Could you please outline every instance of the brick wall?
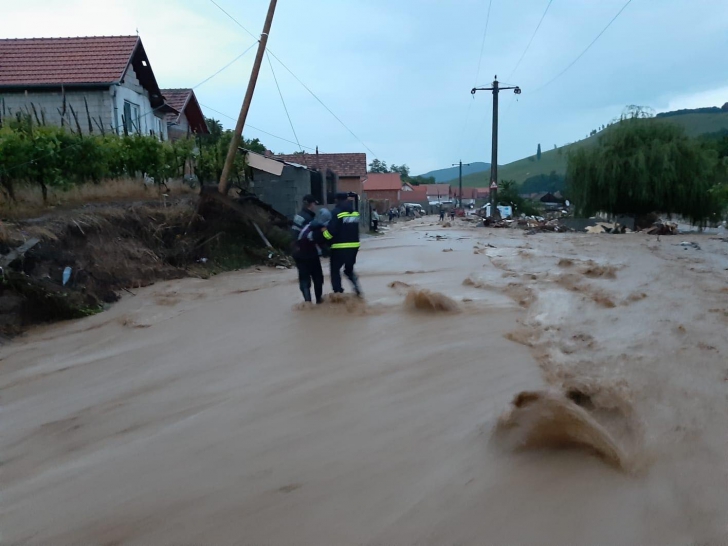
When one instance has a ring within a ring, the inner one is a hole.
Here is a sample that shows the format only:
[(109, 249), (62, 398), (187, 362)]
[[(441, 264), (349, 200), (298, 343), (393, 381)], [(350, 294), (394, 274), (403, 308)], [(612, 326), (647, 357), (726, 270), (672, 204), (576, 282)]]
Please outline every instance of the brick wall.
[(338, 179), (337, 190), (339, 192), (353, 192), (361, 196), (362, 195), (363, 185), (361, 177), (341, 177), (341, 175)]
[(390, 205), (394, 206), (399, 204), (400, 200), (400, 191), (394, 190), (376, 190), (372, 191), (366, 190), (365, 194), (368, 200), (373, 201), (380, 201), (389, 200)]

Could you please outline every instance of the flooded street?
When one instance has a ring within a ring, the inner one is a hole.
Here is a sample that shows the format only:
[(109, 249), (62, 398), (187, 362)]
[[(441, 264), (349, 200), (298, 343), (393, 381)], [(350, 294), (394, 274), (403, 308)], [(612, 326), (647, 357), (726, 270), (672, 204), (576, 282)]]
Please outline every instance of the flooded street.
[[(295, 271), (261, 270), (161, 283), (138, 291), (98, 316), (35, 330), (1, 349), (1, 544), (337, 544), (341, 545), (430, 544), (723, 544), (728, 538), (728, 243), (705, 236), (691, 236), (702, 248), (679, 246), (683, 238), (546, 233), (527, 236), (520, 230), (486, 230), (457, 219), (452, 229), (432, 225), (432, 217), (412, 222), (364, 242), (357, 267), (367, 299), (302, 308)], [(586, 450), (533, 446), (492, 434), (516, 395), (524, 391), (579, 394), (579, 406), (620, 452), (616, 465)], [(404, 304), (412, 289), (426, 289), (450, 298), (458, 308), (444, 312)]]

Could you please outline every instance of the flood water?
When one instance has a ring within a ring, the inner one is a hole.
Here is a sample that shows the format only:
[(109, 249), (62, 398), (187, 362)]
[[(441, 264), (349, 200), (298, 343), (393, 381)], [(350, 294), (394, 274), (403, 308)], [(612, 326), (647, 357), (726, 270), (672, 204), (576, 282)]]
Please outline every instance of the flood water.
[[(0, 542), (10, 544), (264, 544), (270, 545), (501, 544), (726, 544), (728, 536), (728, 243), (704, 237), (699, 251), (678, 246), (678, 238), (546, 233), (526, 237), (521, 231), (476, 229), (461, 221), (445, 229), (424, 218), (365, 241), (357, 265), (367, 302), (349, 299), (312, 308), (301, 307), (295, 272), (264, 269), (162, 283), (138, 291), (101, 315), (36, 330), (1, 349)], [(575, 434), (547, 434), (529, 427), (553, 426), (556, 409), (542, 405), (537, 412), (510, 405), (524, 391), (565, 398), (579, 392)], [(618, 462), (568, 441), (576, 435), (614, 444)], [(506, 437), (494, 433), (511, 418)]]

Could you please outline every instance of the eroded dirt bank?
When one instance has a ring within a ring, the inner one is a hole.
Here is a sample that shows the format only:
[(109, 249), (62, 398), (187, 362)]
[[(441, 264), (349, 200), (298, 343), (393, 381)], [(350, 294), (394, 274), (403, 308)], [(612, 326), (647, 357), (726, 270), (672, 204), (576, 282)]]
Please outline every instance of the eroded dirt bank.
[[(700, 238), (701, 251), (676, 246), (677, 238), (548, 234), (529, 236), (510, 230), (469, 230), (463, 223), (447, 230), (419, 221), (365, 243), (359, 268), (368, 304), (329, 304), (313, 309), (293, 309), (299, 298), (294, 271), (234, 272), (210, 280), (182, 279), (144, 288), (100, 315), (35, 331), (2, 349), (2, 493), (0, 511), (3, 542), (25, 544), (240, 544), (662, 544), (719, 543), (727, 539), (728, 351), (728, 243)], [(578, 420), (594, 420), (625, 455), (622, 468), (584, 450), (558, 445), (533, 446), (492, 435), (499, 425), (531, 407), (527, 394), (517, 407), (510, 402), (522, 392), (554, 393), (579, 403)], [(413, 289), (431, 291), (408, 297)]]

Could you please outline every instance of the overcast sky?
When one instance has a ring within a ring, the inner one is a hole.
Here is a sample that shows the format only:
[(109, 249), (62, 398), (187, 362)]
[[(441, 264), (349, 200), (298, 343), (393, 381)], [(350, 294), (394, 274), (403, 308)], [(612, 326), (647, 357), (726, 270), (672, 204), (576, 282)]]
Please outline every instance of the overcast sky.
[[(487, 86), (496, 74), (504, 81), (513, 71), (549, 0), (493, 0), (480, 71), (476, 77), (489, 0), (279, 0), (269, 42), (270, 48), (382, 161), (409, 164), (415, 174), (457, 162), (490, 161), (491, 94), (469, 95), (474, 84)], [(634, 0), (578, 63), (542, 90), (536, 91), (573, 61), (624, 5), (625, 0), (554, 0), (519, 70), (506, 82), (520, 85), (524, 91), (516, 103), (511, 92), (501, 94), (500, 164), (535, 153), (538, 142), (545, 149), (583, 138), (589, 131), (619, 115), (626, 104), (647, 105), (658, 111), (728, 103), (728, 7), (725, 0)], [(128, 34), (140, 33), (160, 87), (191, 87), (208, 77), (252, 45), (253, 39), (208, 0), (27, 0), (3, 3), (0, 30), (2, 38)], [(343, 127), (274, 59), (274, 68), (301, 144), (328, 152), (366, 152), (369, 161), (375, 157)], [(251, 48), (248, 54), (195, 91), (202, 104), (237, 118), (256, 50)], [(267, 62), (263, 66), (248, 123), (290, 141), (294, 139)], [(261, 32), (268, 0), (215, 0), (256, 36)], [(275, 152), (294, 152), (297, 146), (246, 127), (245, 137), (258, 137)], [(230, 128), (235, 122), (203, 107), (207, 115), (218, 118)]]

